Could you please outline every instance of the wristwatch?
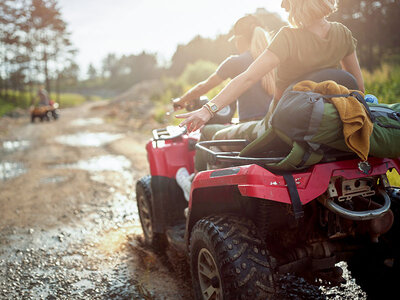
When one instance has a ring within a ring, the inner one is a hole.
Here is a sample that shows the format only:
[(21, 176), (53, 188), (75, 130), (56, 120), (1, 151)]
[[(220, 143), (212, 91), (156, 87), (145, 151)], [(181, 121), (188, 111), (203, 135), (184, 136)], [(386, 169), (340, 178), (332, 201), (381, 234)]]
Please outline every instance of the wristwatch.
[(205, 104), (213, 114), (217, 113), (219, 111), (219, 107), (214, 103), (211, 101), (210, 101)]

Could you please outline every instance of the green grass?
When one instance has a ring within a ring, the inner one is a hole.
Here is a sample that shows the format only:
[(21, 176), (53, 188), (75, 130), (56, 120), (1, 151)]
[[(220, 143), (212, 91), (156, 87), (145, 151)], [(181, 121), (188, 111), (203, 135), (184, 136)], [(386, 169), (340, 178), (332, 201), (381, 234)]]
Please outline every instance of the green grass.
[[(11, 99), (7, 101), (0, 97), (0, 116), (1, 116), (13, 110), (18, 107), (23, 109), (27, 109), (32, 105), (30, 96), (28, 92), (22, 92), (8, 91)], [(59, 103), (61, 108), (76, 106), (80, 105), (86, 101), (92, 101), (101, 100), (101, 98), (97, 96), (84, 96), (80, 94), (70, 93), (61, 93)], [(57, 102), (56, 93), (51, 93), (50, 98)], [(36, 94), (34, 98), (36, 102), (37, 100)]]
[(388, 104), (400, 102), (400, 65), (394, 65), (383, 64), (382, 67), (372, 72), (369, 72), (363, 69), (363, 75), (365, 83), (366, 93), (372, 94), (378, 97), (380, 103), (384, 103)]
[(13, 110), (16, 106), (12, 104), (5, 102), (4, 101), (0, 99), (0, 116), (1, 116)]

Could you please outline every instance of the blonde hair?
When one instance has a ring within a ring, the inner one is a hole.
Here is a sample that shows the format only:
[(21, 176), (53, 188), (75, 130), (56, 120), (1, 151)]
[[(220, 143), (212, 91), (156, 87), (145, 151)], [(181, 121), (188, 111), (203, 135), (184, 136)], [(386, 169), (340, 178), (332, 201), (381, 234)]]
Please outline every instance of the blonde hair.
[[(265, 50), (268, 46), (270, 42), (270, 37), (268, 33), (262, 28), (258, 26), (256, 26), (253, 31), (253, 35), (251, 41), (250, 52), (254, 60), (258, 58)], [(275, 91), (275, 70), (273, 70), (261, 78), (261, 83), (263, 88), (268, 94), (273, 95)]]
[(289, 15), (288, 20), (291, 25), (298, 28), (302, 28), (310, 25), (317, 20), (322, 18), (327, 17), (333, 13), (337, 10), (337, 4), (338, 0), (287, 0), (289, 8), (288, 6)]

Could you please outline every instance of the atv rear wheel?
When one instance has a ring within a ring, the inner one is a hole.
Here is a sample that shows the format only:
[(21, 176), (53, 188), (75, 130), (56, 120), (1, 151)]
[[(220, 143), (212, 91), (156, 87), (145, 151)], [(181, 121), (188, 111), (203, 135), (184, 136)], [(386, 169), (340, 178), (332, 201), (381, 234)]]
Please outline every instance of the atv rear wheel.
[(190, 242), (190, 266), (195, 296), (196, 300), (213, 299), (219, 300), (226, 299), (266, 299), (275, 295), (275, 284), (276, 280), (274, 272), (275, 259), (270, 256), (263, 241), (259, 239), (254, 223), (245, 218), (224, 215), (204, 218), (197, 222), (192, 231)]
[(165, 234), (153, 232), (153, 224), (152, 203), (151, 198), (152, 198), (150, 182), (151, 182), (151, 177), (152, 176), (148, 175), (143, 177), (137, 182), (136, 187), (136, 197), (139, 216), (146, 244), (152, 247), (155, 251), (160, 252), (165, 252), (166, 240)]

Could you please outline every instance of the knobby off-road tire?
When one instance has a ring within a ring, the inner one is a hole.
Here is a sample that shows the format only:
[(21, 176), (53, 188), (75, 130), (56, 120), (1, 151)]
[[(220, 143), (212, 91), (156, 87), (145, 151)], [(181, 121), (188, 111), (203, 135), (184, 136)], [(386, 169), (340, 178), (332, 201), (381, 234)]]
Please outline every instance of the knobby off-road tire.
[(57, 120), (59, 118), (59, 114), (55, 111), (52, 111), (51, 113), (54, 120)]
[(146, 245), (152, 247), (156, 252), (161, 253), (165, 253), (166, 243), (166, 238), (165, 234), (161, 233), (153, 233), (153, 221), (154, 223), (152, 212), (152, 201), (151, 184), (151, 176), (147, 175), (138, 180), (136, 186), (136, 197), (139, 216), (144, 235)]
[(234, 216), (225, 215), (208, 217), (198, 221), (193, 228), (190, 243), (190, 266), (195, 296), (196, 300), (211, 299), (218, 300), (267, 299), (272, 298), (276, 291), (276, 276), (274, 272), (276, 261), (269, 253), (263, 241), (258, 238), (256, 228), (253, 222), (245, 218)]

